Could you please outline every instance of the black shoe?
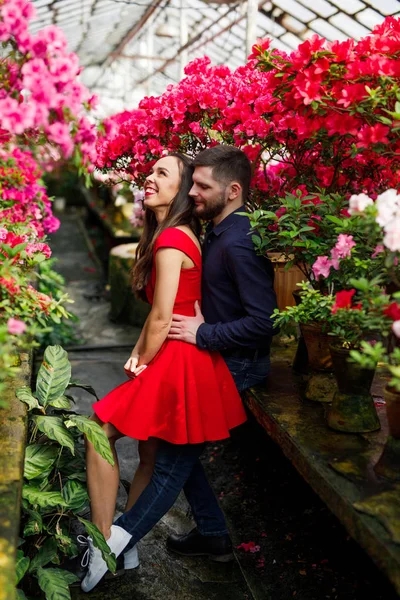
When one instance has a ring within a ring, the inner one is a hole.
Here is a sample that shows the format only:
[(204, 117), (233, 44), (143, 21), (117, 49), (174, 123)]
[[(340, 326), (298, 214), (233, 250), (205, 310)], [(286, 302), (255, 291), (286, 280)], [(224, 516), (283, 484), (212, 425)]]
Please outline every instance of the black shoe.
[(207, 556), (213, 560), (219, 562), (228, 562), (234, 559), (231, 540), (228, 534), (219, 536), (204, 536), (199, 533), (196, 527), (189, 533), (185, 535), (172, 535), (167, 538), (167, 549), (180, 555), (187, 556)]

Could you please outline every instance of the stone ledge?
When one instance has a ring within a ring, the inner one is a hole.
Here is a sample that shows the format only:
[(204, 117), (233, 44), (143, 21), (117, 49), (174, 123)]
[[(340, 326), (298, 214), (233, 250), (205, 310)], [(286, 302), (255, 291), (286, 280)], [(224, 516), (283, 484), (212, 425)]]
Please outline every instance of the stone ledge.
[[(275, 348), (273, 356), (273, 376), (267, 386), (258, 386), (246, 392), (244, 396), (247, 406), (297, 470), (343, 524), (349, 533), (369, 555), (392, 583), (397, 593), (400, 594), (400, 546), (379, 518), (359, 511), (356, 506), (373, 497), (379, 497), (384, 510), (382, 514), (386, 516), (386, 510), (392, 510), (387, 501), (388, 490), (394, 493), (396, 489), (392, 484), (377, 477), (373, 469), (383, 450), (388, 434), (386, 411), (384, 406), (378, 405), (377, 410), (382, 429), (371, 433), (359, 434), (341, 433), (329, 429), (324, 415), (325, 407), (322, 403), (302, 400), (301, 380), (291, 369), (292, 356), (286, 350)], [(379, 397), (383, 386), (380, 378), (376, 377), (372, 391), (373, 395)]]
[(8, 407), (0, 410), (0, 600), (15, 600), (15, 559), (19, 533), (20, 508), (26, 433), (27, 429), (26, 406), (15, 397), (15, 390), (19, 387), (30, 384), (32, 362), (29, 354), (22, 354), (19, 374), (9, 384), (2, 399), (8, 403)]

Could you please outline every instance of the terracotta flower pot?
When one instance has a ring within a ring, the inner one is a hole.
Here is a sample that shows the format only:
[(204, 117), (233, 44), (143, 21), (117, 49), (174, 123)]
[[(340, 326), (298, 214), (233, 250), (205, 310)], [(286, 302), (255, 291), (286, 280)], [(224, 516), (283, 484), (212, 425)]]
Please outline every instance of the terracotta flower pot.
[(272, 263), (274, 268), (274, 287), (277, 298), (277, 304), (280, 311), (284, 310), (287, 306), (293, 306), (295, 303), (292, 293), (296, 288), (296, 284), (305, 280), (305, 276), (297, 266), (293, 266), (286, 270), (286, 267), (288, 260), (284, 255), (279, 252), (268, 252), (267, 256)]
[(382, 454), (374, 469), (375, 473), (379, 476), (391, 481), (396, 481), (400, 480), (400, 393), (388, 386), (384, 389), (384, 398), (386, 403), (386, 407), (388, 422), (389, 434)]
[(332, 405), (328, 413), (328, 425), (333, 429), (345, 432), (357, 433), (374, 431), (380, 429), (380, 423), (370, 390), (374, 376), (375, 370), (361, 368), (356, 364), (348, 362), (350, 350), (330, 345), (335, 378), (339, 390), (333, 395)]
[(332, 402), (334, 394), (336, 390), (336, 384), (332, 373), (332, 361), (329, 347), (329, 343), (332, 338), (325, 333), (321, 323), (315, 322), (316, 323), (300, 324), (300, 330), (306, 346), (308, 358), (308, 369), (309, 377), (305, 391), (305, 396), (308, 400), (327, 403)]
[(332, 339), (328, 334), (323, 331), (322, 323), (314, 322), (316, 323), (300, 324), (300, 329), (306, 344), (308, 356), (308, 363), (310, 368), (316, 371), (328, 371), (332, 370), (332, 359), (329, 346)]

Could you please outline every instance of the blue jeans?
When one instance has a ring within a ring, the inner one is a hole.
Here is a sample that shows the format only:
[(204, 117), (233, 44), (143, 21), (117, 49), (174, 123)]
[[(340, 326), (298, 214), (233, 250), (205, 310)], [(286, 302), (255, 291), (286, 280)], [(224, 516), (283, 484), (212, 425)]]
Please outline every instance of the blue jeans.
[(150, 482), (131, 509), (119, 517), (115, 523), (130, 533), (132, 538), (126, 549), (128, 550), (150, 531), (162, 517), (173, 506), (182, 488), (191, 507), (199, 532), (205, 536), (211, 536), (228, 534), (225, 519), (214, 494), (208, 482), (199, 458), (206, 444), (193, 444), (177, 445), (161, 441), (157, 454), (155, 468)]
[[(178, 445), (161, 441), (157, 454), (154, 471), (150, 482), (131, 509), (119, 517), (115, 523), (130, 533), (132, 537), (125, 551), (128, 550), (150, 531), (174, 504), (182, 488), (192, 510), (193, 516), (200, 534), (206, 536), (220, 536), (228, 533), (226, 522), (222, 511), (207, 479), (200, 460), (205, 444), (192, 444)], [(226, 362), (236, 383), (239, 393), (264, 380), (268, 374), (270, 365), (269, 356), (258, 360), (227, 358)]]
[(270, 370), (270, 356), (264, 356), (253, 360), (248, 358), (224, 357), (224, 359), (228, 367), (235, 382), (237, 388), (240, 393), (253, 386), (264, 382), (269, 374)]

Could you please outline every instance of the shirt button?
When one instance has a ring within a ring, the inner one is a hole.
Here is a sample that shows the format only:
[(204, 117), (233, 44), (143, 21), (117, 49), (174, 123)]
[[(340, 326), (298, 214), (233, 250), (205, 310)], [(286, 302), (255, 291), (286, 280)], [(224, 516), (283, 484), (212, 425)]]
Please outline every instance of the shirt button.
[(209, 240), (208, 238), (208, 245), (211, 241), (210, 238)]

